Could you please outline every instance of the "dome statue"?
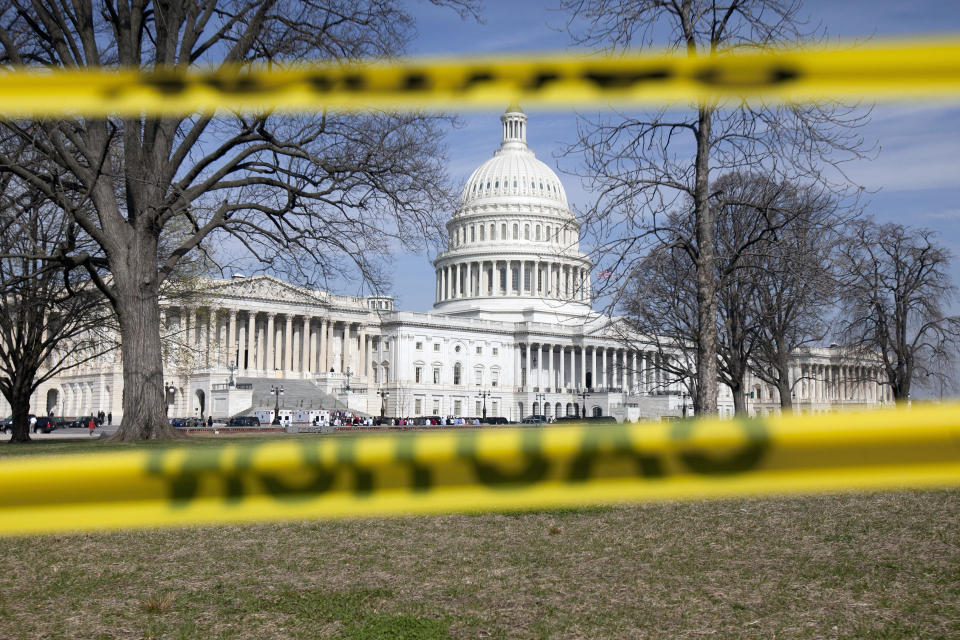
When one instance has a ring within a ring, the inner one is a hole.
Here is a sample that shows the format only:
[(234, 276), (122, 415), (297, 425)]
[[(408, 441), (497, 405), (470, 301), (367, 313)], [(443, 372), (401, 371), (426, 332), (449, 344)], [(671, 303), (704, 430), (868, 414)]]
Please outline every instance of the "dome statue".
[(579, 248), (580, 224), (569, 207), (563, 185), (554, 171), (537, 157), (527, 145), (527, 117), (518, 104), (512, 103), (501, 117), (502, 141), (492, 157), (475, 170), (467, 181), (457, 208), (446, 225), (449, 236), (448, 248), (434, 262), (437, 271), (435, 311), (444, 314), (513, 321), (530, 320), (550, 322), (573, 316), (581, 316), (590, 311), (590, 260)]

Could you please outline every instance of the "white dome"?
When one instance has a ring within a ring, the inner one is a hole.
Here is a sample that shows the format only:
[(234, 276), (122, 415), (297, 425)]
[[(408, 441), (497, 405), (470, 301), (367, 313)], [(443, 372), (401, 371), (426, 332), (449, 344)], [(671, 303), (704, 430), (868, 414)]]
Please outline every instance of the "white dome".
[(468, 180), (458, 207), (446, 224), (449, 235), (448, 247), (433, 261), (436, 268), (436, 312), (466, 317), (512, 321), (561, 322), (590, 312), (590, 273), (593, 263), (579, 248), (579, 223), (568, 205), (563, 187), (554, 171), (537, 159), (526, 143), (527, 116), (513, 103), (502, 116), (502, 142), (494, 156), (476, 169)]
[(566, 196), (562, 184), (552, 169), (541, 161), (535, 158), (534, 153), (528, 149), (512, 149), (499, 149), (495, 155), (475, 170), (467, 182), (461, 198), (461, 208), (486, 203), (492, 200), (507, 198), (514, 202), (525, 197), (548, 200), (554, 206), (568, 207)]
[(562, 183), (550, 167), (536, 158), (534, 152), (529, 149), (526, 142), (526, 116), (518, 106), (512, 105), (501, 118), (503, 125), (503, 139), (500, 147), (493, 156), (474, 171), (468, 180), (461, 196), (460, 211), (476, 205), (495, 204), (499, 201), (508, 200), (513, 203), (526, 202), (569, 209)]

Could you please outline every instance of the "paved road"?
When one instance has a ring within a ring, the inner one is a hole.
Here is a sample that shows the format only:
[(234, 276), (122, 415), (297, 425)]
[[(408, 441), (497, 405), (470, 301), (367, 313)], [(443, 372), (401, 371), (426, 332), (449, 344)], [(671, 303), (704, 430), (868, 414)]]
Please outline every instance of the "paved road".
[[(46, 440), (91, 439), (101, 437), (105, 438), (117, 431), (117, 425), (112, 425), (96, 428), (92, 437), (88, 428), (67, 428), (57, 429), (48, 434), (42, 433), (30, 433), (31, 439)], [(5, 441), (9, 441), (11, 437), (11, 433), (0, 433), (0, 442)]]

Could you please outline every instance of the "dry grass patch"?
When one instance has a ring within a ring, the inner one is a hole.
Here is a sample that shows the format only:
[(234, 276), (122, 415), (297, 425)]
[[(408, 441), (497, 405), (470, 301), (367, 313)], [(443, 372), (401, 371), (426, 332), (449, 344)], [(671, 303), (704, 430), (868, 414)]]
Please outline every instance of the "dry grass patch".
[(172, 611), (176, 598), (176, 594), (167, 592), (169, 593), (158, 594), (152, 595), (145, 599), (141, 604), (141, 610), (146, 613), (162, 614)]
[(500, 638), (960, 638), (960, 491), (926, 492), (680, 503), (517, 514), (460, 515), (51, 536), (0, 540), (0, 638), (20, 638)]

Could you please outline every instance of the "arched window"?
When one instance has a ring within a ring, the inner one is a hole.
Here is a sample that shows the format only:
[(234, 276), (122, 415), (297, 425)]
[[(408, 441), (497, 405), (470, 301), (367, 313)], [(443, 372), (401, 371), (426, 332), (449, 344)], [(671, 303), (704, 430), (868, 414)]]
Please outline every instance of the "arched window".
[(471, 225), (470, 230), (471, 242), (475, 242), (476, 238), (475, 227)]
[(486, 189), (490, 190), (490, 183), (488, 180), (486, 184)]
[(507, 226), (504, 222), (501, 225), (501, 239), (506, 241), (507, 237)]
[(519, 225), (515, 223), (513, 226), (513, 239), (519, 239)]
[(541, 229), (540, 225), (536, 225), (535, 230), (535, 238), (536, 242), (541, 240)]
[(479, 229), (480, 231), (480, 240), (483, 241), (485, 240), (485, 231), (486, 227), (484, 225), (480, 225)]
[(499, 181), (498, 179), (495, 183), (495, 188), (499, 189)]
[(530, 225), (525, 223), (524, 228), (524, 239), (526, 240), (530, 240)]
[(602, 410), (600, 406), (594, 406), (593, 409), (593, 417), (601, 417), (602, 415)]
[(516, 189), (518, 185), (517, 186), (517, 181), (515, 178), (513, 181), (513, 188)]
[(460, 385), (462, 377), (462, 367), (460, 363), (456, 363), (454, 367), (454, 376), (453, 385)]
[(548, 224), (545, 231), (546, 235), (546, 241), (550, 241), (551, 232), (551, 228)]

